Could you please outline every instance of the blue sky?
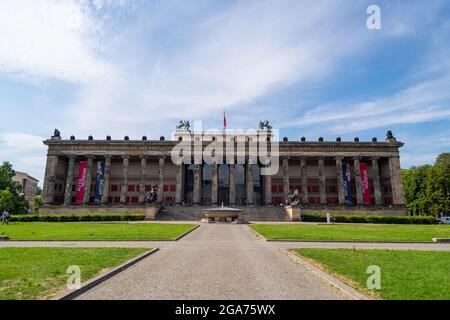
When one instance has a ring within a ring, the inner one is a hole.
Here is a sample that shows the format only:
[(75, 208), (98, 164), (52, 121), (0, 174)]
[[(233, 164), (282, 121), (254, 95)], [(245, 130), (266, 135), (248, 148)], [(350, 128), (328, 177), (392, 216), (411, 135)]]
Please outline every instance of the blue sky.
[[(314, 141), (320, 136), (332, 141), (338, 136), (350, 141), (356, 136), (369, 141), (374, 135), (382, 140), (389, 129), (405, 144), (401, 154), (402, 167), (432, 163), (439, 153), (450, 151), (450, 4), (446, 1), (359, 1), (335, 0), (313, 1), (287, 0), (229, 1), (57, 0), (2, 0), (0, 7), (0, 160), (12, 162), (17, 170), (28, 172), (41, 180), (44, 174), (46, 150), (42, 143), (57, 127), (66, 139), (72, 134), (79, 138), (93, 137), (103, 138), (108, 134), (120, 139), (127, 134), (130, 138), (170, 136), (179, 119), (204, 120), (204, 127), (221, 128), (223, 109), (227, 114), (228, 127), (248, 129), (257, 126), (259, 120), (269, 119), (280, 134), (294, 140), (304, 136)], [(381, 10), (381, 30), (369, 30), (366, 25), (368, 5), (377, 4)]]

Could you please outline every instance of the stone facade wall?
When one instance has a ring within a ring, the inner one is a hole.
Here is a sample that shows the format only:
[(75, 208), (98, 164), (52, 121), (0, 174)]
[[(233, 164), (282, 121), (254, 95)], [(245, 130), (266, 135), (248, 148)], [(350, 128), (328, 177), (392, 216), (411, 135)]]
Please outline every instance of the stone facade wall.
[[(399, 149), (403, 144), (393, 140), (385, 142), (299, 142), (284, 141), (279, 143), (280, 159), (278, 172), (269, 178), (261, 177), (261, 187), (257, 195), (249, 169), (258, 165), (246, 163), (247, 172), (245, 176), (246, 181), (245, 200), (248, 205), (275, 204), (285, 203), (290, 190), (299, 188), (302, 204), (308, 204), (318, 210), (322, 207), (335, 209), (343, 204), (342, 171), (342, 163), (350, 163), (354, 202), (360, 212), (374, 212), (374, 210), (385, 210), (389, 214), (391, 205), (401, 207), (404, 203), (400, 172)], [(150, 190), (151, 185), (159, 185), (159, 200), (169, 204), (181, 204), (184, 200), (185, 168), (171, 163), (170, 152), (177, 142), (173, 141), (62, 140), (58, 138), (48, 140), (44, 143), (49, 146), (44, 186), (43, 206), (58, 205), (71, 206), (74, 201), (74, 192), (78, 178), (79, 162), (88, 159), (92, 165), (88, 185), (93, 186), (86, 193), (84, 201), (85, 206), (93, 202), (95, 190), (97, 162), (111, 159), (106, 196), (101, 202), (111, 207), (122, 205), (133, 206), (144, 204), (145, 196)], [(202, 190), (202, 167), (198, 171), (194, 171), (192, 196), (194, 204), (204, 204), (205, 196), (209, 196), (208, 203), (218, 204), (217, 170), (212, 167), (212, 181), (208, 190)], [(362, 201), (358, 167), (360, 163), (367, 163), (372, 205), (364, 205)], [(235, 199), (236, 187), (229, 187), (229, 199)], [(69, 165), (69, 158), (75, 158), (73, 166)]]

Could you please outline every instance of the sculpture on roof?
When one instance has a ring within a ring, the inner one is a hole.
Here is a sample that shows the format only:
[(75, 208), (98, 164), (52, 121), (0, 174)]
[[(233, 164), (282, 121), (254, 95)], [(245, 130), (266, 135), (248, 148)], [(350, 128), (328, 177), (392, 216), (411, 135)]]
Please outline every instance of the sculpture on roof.
[(61, 135), (60, 136), (60, 131), (57, 129), (55, 129), (54, 132), (53, 137), (60, 137)]
[(180, 124), (176, 126), (176, 129), (189, 131), (190, 133), (190, 122), (187, 120), (180, 120), (179, 123)]
[(386, 141), (396, 141), (396, 139), (393, 134), (391, 130), (388, 130), (386, 136)]
[(270, 125), (268, 120), (263, 120), (265, 121), (259, 121), (259, 128), (260, 130), (269, 131), (272, 129), (272, 126)]

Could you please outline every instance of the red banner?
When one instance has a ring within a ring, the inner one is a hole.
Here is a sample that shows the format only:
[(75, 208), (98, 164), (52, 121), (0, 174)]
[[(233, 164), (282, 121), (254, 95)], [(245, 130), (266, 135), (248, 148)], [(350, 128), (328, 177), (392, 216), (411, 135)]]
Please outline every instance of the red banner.
[(368, 169), (368, 165), (365, 163), (360, 163), (360, 172), (361, 186), (364, 204), (369, 204), (371, 203), (369, 187)]
[(88, 167), (87, 161), (81, 161), (80, 164), (79, 171), (79, 175), (77, 184), (76, 203), (80, 204), (81, 203), (83, 202), (86, 180), (87, 170), (87, 165)]

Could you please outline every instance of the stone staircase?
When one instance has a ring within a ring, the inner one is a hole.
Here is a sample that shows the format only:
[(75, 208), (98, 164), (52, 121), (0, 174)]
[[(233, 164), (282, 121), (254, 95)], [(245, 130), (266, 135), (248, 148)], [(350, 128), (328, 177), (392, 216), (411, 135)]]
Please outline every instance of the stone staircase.
[[(163, 221), (200, 221), (204, 216), (202, 210), (210, 207), (196, 206), (188, 207), (168, 206), (156, 216), (156, 220)], [(285, 221), (290, 221), (289, 217), (284, 209), (280, 207), (236, 207), (243, 210), (241, 215), (245, 220), (252, 221), (272, 221), (276, 222)]]

